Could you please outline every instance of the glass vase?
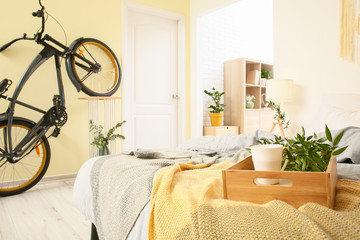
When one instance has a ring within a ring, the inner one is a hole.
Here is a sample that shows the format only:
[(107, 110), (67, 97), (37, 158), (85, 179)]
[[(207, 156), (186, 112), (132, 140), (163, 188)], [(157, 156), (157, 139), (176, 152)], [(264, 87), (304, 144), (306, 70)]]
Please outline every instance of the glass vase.
[(106, 147), (99, 149), (99, 156), (103, 156), (111, 154), (110, 153), (108, 146), (104, 146)]

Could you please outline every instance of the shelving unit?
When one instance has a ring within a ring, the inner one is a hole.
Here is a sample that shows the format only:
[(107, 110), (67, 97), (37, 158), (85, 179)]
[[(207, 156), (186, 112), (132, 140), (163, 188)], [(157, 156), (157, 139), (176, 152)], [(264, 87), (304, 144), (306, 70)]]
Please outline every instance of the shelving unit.
[[(261, 84), (260, 78), (261, 74), (261, 68), (273, 72), (273, 65), (268, 63), (244, 58), (240, 58), (238, 59), (230, 60), (224, 63), (224, 86), (225, 96), (224, 101), (225, 105), (224, 116), (224, 125), (236, 125), (240, 127), (240, 133), (247, 133), (259, 129), (270, 131), (272, 124), (274, 115), (270, 108), (266, 108), (265, 102), (266, 90), (266, 86)], [(246, 96), (251, 95), (255, 97), (253, 109), (246, 109)]]

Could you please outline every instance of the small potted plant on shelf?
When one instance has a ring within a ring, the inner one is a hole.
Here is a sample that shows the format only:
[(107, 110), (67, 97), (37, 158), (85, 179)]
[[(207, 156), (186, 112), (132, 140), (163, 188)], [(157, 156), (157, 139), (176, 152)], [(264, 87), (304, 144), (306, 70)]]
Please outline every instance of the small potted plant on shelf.
[(212, 109), (209, 114), (211, 121), (211, 125), (214, 126), (221, 126), (222, 118), (223, 118), (224, 104), (221, 103), (221, 98), (224, 94), (224, 92), (220, 92), (218, 91), (214, 88), (212, 88), (212, 92), (205, 90), (204, 89), (204, 93), (211, 97), (214, 102), (214, 105), (210, 105), (209, 108)]
[(255, 98), (256, 100), (255, 96), (251, 95), (247, 95), (249, 96), (246, 96), (246, 108), (252, 109), (252, 107), (253, 109), (255, 105), (254, 102)]
[(273, 139), (262, 138), (257, 142), (261, 144), (280, 144), (284, 146), (283, 155), (283, 169), (286, 171), (301, 171), (324, 172), (326, 171), (329, 163), (332, 156), (336, 156), (344, 152), (348, 146), (341, 147), (340, 149), (338, 145), (344, 134), (344, 130), (334, 138), (326, 124), (325, 126), (325, 131), (326, 137), (319, 138), (315, 132), (312, 136), (305, 136), (305, 129), (302, 127), (302, 135), (298, 134), (292, 139), (284, 138), (280, 136), (277, 136)]
[(94, 124), (92, 120), (90, 120), (90, 125), (89, 132), (91, 132), (94, 134), (94, 138), (91, 144), (97, 147), (99, 151), (99, 155), (102, 156), (110, 154), (109, 148), (108, 146), (110, 142), (118, 138), (125, 139), (124, 135), (119, 134), (115, 134), (115, 130), (120, 127), (127, 121), (121, 121), (123, 122), (117, 124), (113, 127), (109, 129), (109, 130), (105, 135), (103, 132), (103, 126), (101, 125), (98, 126)]
[(270, 70), (262, 69), (261, 70), (261, 85), (266, 85), (266, 80), (271, 79), (273, 76), (271, 71)]

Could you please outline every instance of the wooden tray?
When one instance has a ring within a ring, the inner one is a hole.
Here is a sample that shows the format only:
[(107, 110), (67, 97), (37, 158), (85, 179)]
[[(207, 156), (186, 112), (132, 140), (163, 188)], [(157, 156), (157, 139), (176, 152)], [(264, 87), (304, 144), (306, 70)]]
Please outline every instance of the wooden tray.
[[(224, 199), (253, 202), (261, 204), (266, 203), (272, 200), (281, 200), (297, 208), (308, 202), (315, 202), (333, 209), (335, 200), (337, 176), (337, 171), (336, 158), (332, 156), (326, 172), (310, 172), (276, 171), (254, 171), (252, 156), (250, 156), (222, 171)], [(268, 178), (279, 179), (279, 184), (273, 185), (259, 185), (255, 184), (257, 178)]]

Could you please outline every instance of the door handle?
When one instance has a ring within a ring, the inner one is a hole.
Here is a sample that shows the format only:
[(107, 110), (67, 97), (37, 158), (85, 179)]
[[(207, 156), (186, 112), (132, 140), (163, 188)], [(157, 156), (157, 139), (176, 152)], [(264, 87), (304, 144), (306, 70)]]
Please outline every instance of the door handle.
[(172, 99), (174, 99), (178, 100), (180, 97), (180, 96), (176, 94), (172, 94)]

